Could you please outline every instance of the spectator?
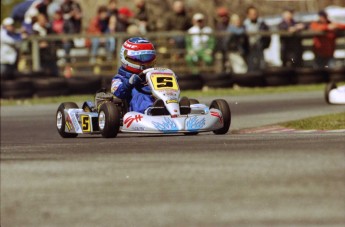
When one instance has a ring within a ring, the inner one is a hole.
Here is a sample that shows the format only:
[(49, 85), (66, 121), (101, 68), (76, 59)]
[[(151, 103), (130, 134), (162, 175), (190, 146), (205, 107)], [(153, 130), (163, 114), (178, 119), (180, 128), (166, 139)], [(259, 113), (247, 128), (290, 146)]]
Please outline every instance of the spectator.
[(12, 12), (12, 18), (17, 22), (18, 22), (22, 23), (27, 15), (31, 11), (35, 10), (38, 12), (36, 13), (44, 14), (47, 18), (48, 20), (48, 8), (52, 1), (53, 0), (27, 0), (14, 6)]
[[(302, 38), (295, 34), (288, 36), (280, 36), (281, 52), (281, 58), (283, 66), (294, 67), (302, 67), (302, 56), (303, 52), (302, 43)], [(283, 11), (282, 18), (282, 22), (278, 26), (279, 30), (283, 31), (287, 31), (293, 33), (303, 30), (305, 26), (301, 23), (297, 23), (293, 18), (293, 11), (288, 9)]]
[(142, 34), (146, 34), (148, 30), (148, 25), (149, 15), (147, 11), (146, 4), (145, 0), (136, 0), (135, 3), (135, 4), (137, 11), (135, 15), (136, 23), (139, 29), (139, 32)]
[(213, 62), (213, 52), (215, 45), (215, 38), (210, 34), (214, 31), (210, 27), (205, 25), (205, 19), (204, 15), (200, 13), (196, 13), (193, 17), (193, 22), (194, 26), (189, 29), (188, 32), (189, 34), (186, 39), (186, 48), (187, 52), (186, 56), (186, 60), (189, 66), (193, 67), (193, 71), (196, 72), (195, 65), (201, 60), (207, 64), (207, 65), (211, 65)]
[(28, 36), (34, 33), (33, 30), (33, 24), (37, 21), (38, 11), (36, 8), (30, 8), (26, 13), (24, 19), (24, 21), (22, 23), (22, 32), (26, 34)]
[(117, 16), (118, 12), (117, 4), (117, 0), (109, 0), (107, 7), (108, 9), (108, 17), (115, 16)]
[[(168, 31), (180, 31), (185, 32), (190, 28), (192, 27), (191, 19), (187, 13), (185, 7), (184, 3), (181, 1), (175, 1), (172, 6), (172, 12), (167, 16), (165, 24), (165, 30)], [(176, 45), (177, 48), (184, 49), (185, 47), (185, 40), (183, 36), (175, 36), (169, 40), (169, 44)]]
[[(256, 34), (252, 35), (249, 35), (249, 40), (250, 50), (247, 56), (248, 71), (255, 71), (264, 69), (266, 64), (265, 65), (264, 55), (263, 53), (264, 49), (268, 48), (270, 44), (270, 36), (264, 36)], [(245, 25), (246, 32), (253, 33), (270, 30), (263, 20), (263, 19), (259, 18), (258, 10), (254, 6), (250, 6), (247, 10), (247, 18), (244, 22), (244, 27)]]
[[(100, 6), (98, 9), (97, 14), (91, 21), (88, 31), (91, 34), (98, 35), (108, 33), (109, 29), (108, 23), (109, 21), (108, 14), (108, 10), (106, 6)], [(104, 40), (103, 38), (92, 38), (91, 55), (90, 63), (94, 64), (96, 60), (95, 58), (98, 52), (98, 49), (101, 43), (106, 43), (107, 57), (108, 60), (111, 60), (115, 48), (114, 39), (112, 38)], [(115, 18), (115, 16), (111, 16), (114, 18), (113, 21)]]
[(35, 2), (37, 2), (37, 5), (34, 7), (36, 7), (39, 13), (40, 14), (45, 16), (48, 21), (49, 21), (48, 10), (49, 5), (51, 4), (52, 0), (40, 0)]
[(335, 30), (337, 29), (337, 25), (329, 21), (327, 13), (324, 11), (320, 11), (318, 15), (319, 15), (319, 20), (311, 23), (309, 28), (314, 31), (326, 32), (322, 35), (318, 35), (314, 37), (313, 49), (315, 57), (314, 66), (316, 68), (322, 68), (326, 66), (332, 66), (332, 61), (335, 48), (336, 35)]
[(1, 78), (8, 79), (13, 79), (14, 75), (17, 70), (18, 45), (20, 44), (21, 38), (19, 34), (15, 32), (14, 21), (13, 19), (8, 17), (3, 20), (0, 32), (1, 42), (0, 48), (1, 52), (0, 58), (1, 62)]
[[(224, 32), (227, 30), (229, 23), (229, 10), (225, 7), (220, 7), (216, 9), (215, 26), (216, 33), (217, 32)], [(224, 48), (226, 44), (227, 39), (224, 34), (222, 34), (217, 36), (217, 38), (215, 50), (220, 55), (221, 61), (221, 65), (223, 66), (225, 65), (227, 52), (226, 48)], [(221, 69), (225, 71), (225, 68)]]
[(35, 0), (33, 1), (28, 1), (28, 3), (32, 2), (31, 3), (30, 5), (26, 3), (27, 4), (23, 3), (18, 5), (18, 9), (13, 11), (14, 14), (17, 14), (18, 19), (23, 17), (20, 14), (24, 13), (23, 20), (19, 22), (23, 23), (22, 24), (22, 28), (27, 35), (29, 35), (33, 34), (32, 25), (36, 22), (38, 14), (41, 14), (45, 16), (48, 21), (48, 14), (47, 9), (51, 2), (51, 0)]
[(219, 7), (218, 9), (217, 7), (216, 14), (215, 23), (216, 31), (226, 31), (229, 23), (229, 10), (225, 7)]
[(127, 29), (131, 24), (130, 20), (133, 15), (132, 11), (130, 11), (127, 7), (123, 7), (118, 10), (118, 15), (116, 23), (116, 31), (119, 32), (127, 32)]
[(28, 10), (31, 6), (36, 0), (27, 0), (15, 5), (12, 10), (11, 15), (14, 20), (21, 23), (24, 21), (25, 17), (25, 15)]
[[(42, 68), (46, 75), (55, 76), (57, 77), (59, 75), (58, 68), (56, 62), (57, 60), (55, 44), (51, 44), (49, 45), (48, 41), (40, 41), (39, 44), (40, 62), (41, 68)], [(33, 28), (34, 34), (41, 36), (46, 36), (52, 32), (51, 28), (45, 15), (43, 14), (39, 14), (37, 18), (37, 22), (33, 25)]]
[[(64, 29), (63, 29), (65, 34), (76, 34), (81, 32), (82, 26), (82, 10), (80, 4), (73, 0), (64, 0), (64, 1), (61, 6), (61, 10), (63, 14), (64, 22)], [(65, 52), (67, 63), (67, 69), (64, 69), (68, 71), (69, 71), (70, 55), (70, 51), (73, 45), (73, 41), (71, 40), (63, 40), (63, 45)]]
[(62, 12), (59, 10), (58, 10), (54, 13), (53, 18), (51, 23), (52, 25), (52, 31), (56, 34), (63, 34), (64, 22)]
[(61, 6), (61, 9), (65, 23), (65, 33), (70, 34), (80, 33), (81, 32), (82, 24), (82, 10), (80, 4), (73, 0), (65, 0)]
[(242, 23), (240, 16), (236, 14), (233, 14), (230, 19), (230, 22), (227, 28), (227, 32), (231, 33), (230, 34), (230, 35), (226, 41), (226, 44), (225, 49), (229, 51), (229, 63), (230, 69), (232, 72), (239, 73), (243, 73), (247, 72), (248, 68), (248, 67), (244, 59), (247, 55), (249, 51), (249, 42), (248, 37), (246, 34), (245, 29)]

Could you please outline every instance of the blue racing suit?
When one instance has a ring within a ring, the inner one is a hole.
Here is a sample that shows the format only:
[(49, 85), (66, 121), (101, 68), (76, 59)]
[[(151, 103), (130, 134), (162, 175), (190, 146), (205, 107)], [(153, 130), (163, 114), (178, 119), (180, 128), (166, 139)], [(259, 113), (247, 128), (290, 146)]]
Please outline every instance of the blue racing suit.
[[(142, 113), (149, 107), (153, 106), (154, 99), (152, 95), (145, 94), (140, 92), (136, 89), (135, 90), (134, 85), (133, 85), (129, 83), (129, 79), (133, 74), (133, 73), (126, 71), (123, 67), (119, 67), (118, 74), (112, 79), (111, 88), (111, 92), (117, 97), (121, 99), (125, 99), (129, 104), (129, 111), (134, 111)], [(142, 90), (149, 91), (151, 90), (148, 86), (144, 86)]]

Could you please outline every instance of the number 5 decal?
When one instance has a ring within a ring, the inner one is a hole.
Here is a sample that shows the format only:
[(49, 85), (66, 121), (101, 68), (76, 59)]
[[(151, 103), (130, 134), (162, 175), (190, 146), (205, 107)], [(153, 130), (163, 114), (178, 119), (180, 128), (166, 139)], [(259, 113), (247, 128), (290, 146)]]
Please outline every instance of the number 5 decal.
[(167, 89), (179, 90), (178, 89), (178, 88), (176, 80), (174, 76), (167, 74), (169, 75), (159, 74), (152, 74), (151, 77), (152, 83), (154, 86), (156, 90)]
[(85, 132), (90, 132), (91, 130), (90, 119), (88, 115), (81, 115), (82, 130)]

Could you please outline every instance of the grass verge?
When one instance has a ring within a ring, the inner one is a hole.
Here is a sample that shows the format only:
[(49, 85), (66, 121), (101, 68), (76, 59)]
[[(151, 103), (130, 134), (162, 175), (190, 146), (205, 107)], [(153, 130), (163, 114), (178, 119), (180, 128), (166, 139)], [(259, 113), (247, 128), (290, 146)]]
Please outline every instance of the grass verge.
[(313, 117), (300, 120), (293, 121), (280, 124), (280, 125), (288, 128), (292, 128), (300, 130), (330, 130), (345, 129), (345, 112), (342, 113), (332, 114), (320, 116)]
[[(236, 87), (232, 88), (218, 89), (205, 89), (201, 91), (199, 90), (194, 91), (190, 90), (184, 91), (181, 92), (181, 97), (184, 96), (196, 98), (201, 97), (234, 96), (251, 95), (270, 94), (277, 93), (296, 92), (315, 91), (319, 91), (324, 89), (325, 84), (318, 84), (314, 85), (301, 85), (291, 86), (273, 87), (251, 88)], [(59, 103), (69, 101), (78, 102), (82, 102), (86, 100), (93, 100), (95, 96), (91, 95), (75, 95), (71, 96), (50, 97), (42, 98), (33, 98), (25, 99), (7, 100), (1, 99), (1, 105), (5, 106), (8, 105), (27, 105), (44, 104)]]

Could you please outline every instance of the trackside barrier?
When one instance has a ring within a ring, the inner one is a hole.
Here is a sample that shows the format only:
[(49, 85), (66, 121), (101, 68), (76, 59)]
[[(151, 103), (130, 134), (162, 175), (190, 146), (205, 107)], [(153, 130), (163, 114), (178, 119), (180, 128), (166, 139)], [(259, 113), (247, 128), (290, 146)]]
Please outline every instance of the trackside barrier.
[[(246, 87), (282, 86), (300, 84), (312, 84), (345, 81), (345, 68), (318, 70), (307, 68), (291, 69), (293, 68), (268, 68), (263, 72), (259, 72), (240, 74), (225, 73), (211, 74), (181, 74), (178, 78), (179, 85), (181, 90), (199, 90), (206, 87), (213, 88), (230, 88), (235, 85)], [(42, 97), (68, 95), (85, 94), (93, 94), (101, 88), (105, 88), (110, 91), (111, 76), (97, 76), (93, 75), (87, 76), (75, 76), (70, 78), (58, 77), (39, 77), (33, 78), (28, 75), (21, 75), (13, 80), (1, 80), (1, 99), (16, 99), (34, 97)]]
[[(25, 41), (20, 55), (19, 68), (21, 72), (16, 74), (14, 80), (5, 80), (1, 76), (1, 98), (22, 98), (36, 96), (41, 97), (74, 94), (92, 94), (101, 87), (106, 87), (109, 91), (112, 78), (120, 64), (119, 59), (119, 50), (123, 42), (130, 36), (126, 33), (118, 33), (113, 36), (106, 35), (100, 36), (82, 34), (57, 36), (58, 35), (49, 35), (45, 37), (33, 36)], [(274, 67), (269, 65), (263, 72), (253, 72), (241, 74), (236, 74), (232, 72), (224, 72), (226, 62), (219, 61), (218, 54), (215, 54), (215, 61), (212, 66), (198, 65), (196, 73), (187, 66), (184, 58), (185, 50), (171, 45), (168, 40), (172, 37), (188, 35), (186, 33), (176, 32), (164, 32), (160, 33), (149, 33), (144, 36), (155, 44), (158, 55), (157, 66), (172, 68), (177, 75), (182, 91), (191, 89), (198, 90), (204, 87), (217, 88), (226, 88), (235, 85), (250, 87), (269, 86), (277, 86), (299, 84), (324, 83), (330, 81), (336, 82), (345, 81), (345, 54), (340, 56), (337, 61), (339, 67), (332, 69), (293, 68)], [(49, 72), (45, 71), (45, 65), (41, 65), (41, 60), (39, 45), (40, 41), (46, 41), (57, 50), (57, 59), (60, 76), (53, 78)], [(90, 53), (88, 44), (91, 39), (96, 38), (104, 39), (113, 37), (116, 41), (116, 50), (112, 59), (105, 59), (104, 48), (100, 48), (99, 55), (95, 62), (90, 63)], [(270, 32), (247, 33), (250, 35), (256, 35), (269, 36), (273, 35), (286, 36), (298, 35), (302, 37), (305, 51), (310, 53), (312, 42), (312, 37), (323, 33), (307, 31), (296, 34), (286, 32), (274, 31)], [(337, 44), (337, 51), (345, 51), (345, 32), (338, 33)], [(69, 40), (75, 43), (69, 56), (64, 55), (62, 40)], [(224, 32), (212, 34), (219, 38), (223, 38), (230, 35)], [(70, 73), (67, 79), (64, 71), (67, 65), (70, 66)], [(66, 57), (72, 60), (66, 63)]]

